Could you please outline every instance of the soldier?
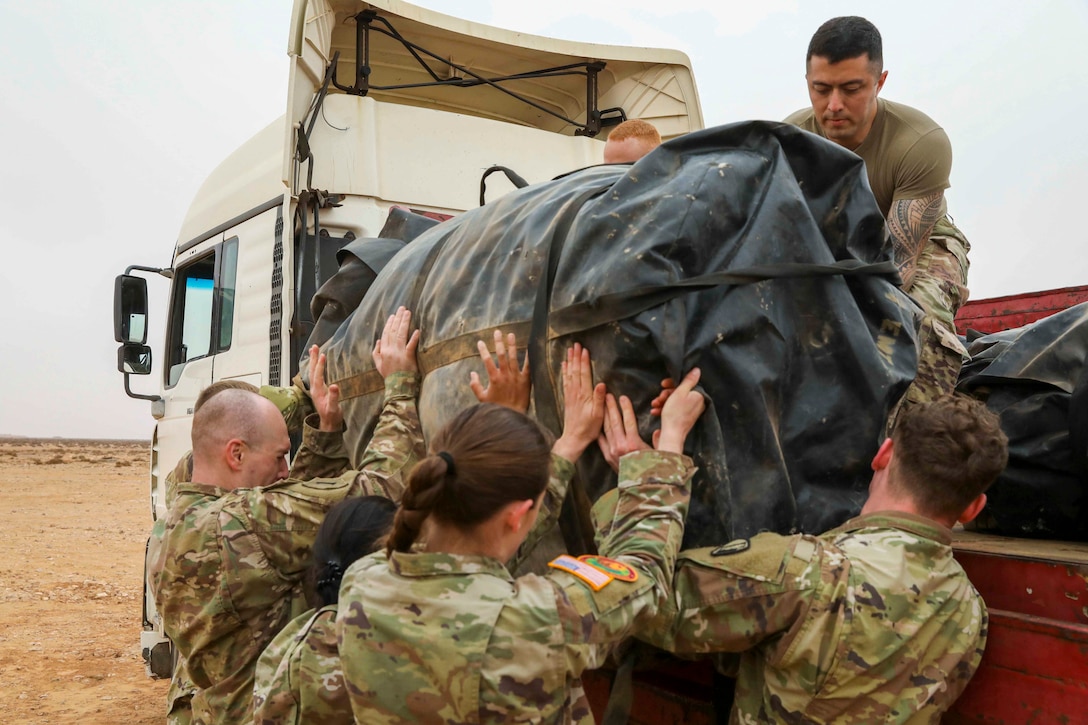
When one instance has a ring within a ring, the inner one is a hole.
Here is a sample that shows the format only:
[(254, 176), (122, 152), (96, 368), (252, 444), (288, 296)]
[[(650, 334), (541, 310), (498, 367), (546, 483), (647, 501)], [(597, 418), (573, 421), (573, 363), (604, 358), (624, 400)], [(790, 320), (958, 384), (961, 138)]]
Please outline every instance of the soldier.
[[(396, 506), (388, 499), (373, 496), (343, 501), (330, 510), (318, 531), (313, 548), (313, 558), (307, 579), (307, 599), (314, 608), (295, 618), (279, 632), (260, 657), (256, 667), (254, 697), (254, 721), (260, 725), (276, 723), (313, 723), (349, 725), (355, 721), (344, 683), (337, 645), (335, 624), (338, 612), (339, 590), (344, 571), (356, 560), (374, 551), (377, 540), (388, 532)], [(516, 336), (494, 331), (495, 361), (483, 341), (477, 344), (489, 382), (485, 388), (476, 372), (471, 373), (470, 386), (480, 401), (501, 404), (523, 413), (528, 409), (531, 385), (527, 360), (518, 366)], [(542, 532), (553, 526), (575, 468), (569, 461), (553, 453), (547, 494), (534, 530)], [(538, 536), (531, 533), (521, 549), (528, 552)]]
[[(950, 526), (973, 519), (985, 505), (985, 491), (1007, 462), (1007, 441), (997, 418), (982, 403), (960, 396), (939, 399), (904, 409), (891, 438), (883, 443), (872, 462), (874, 473), (862, 515), (821, 536), (762, 534), (722, 546), (681, 552), (675, 573), (675, 598), (639, 636), (654, 645), (678, 654), (741, 653), (731, 723), (898, 723), (937, 722), (967, 684), (979, 664), (987, 636), (986, 606), (953, 556)], [(737, 659), (725, 658), (732, 669)]]
[(632, 163), (640, 159), (661, 144), (660, 132), (651, 124), (641, 119), (629, 119), (617, 125), (608, 135), (603, 153), (604, 163), (610, 164), (621, 163)]
[[(252, 719), (253, 672), (258, 656), (275, 634), (305, 607), (300, 588), (314, 535), (327, 509), (345, 497), (375, 494), (398, 500), (403, 488), (402, 476), (424, 451), (415, 400), (419, 382), (415, 354), (419, 332), (409, 334), (411, 315), (402, 307), (387, 323), (372, 355), (386, 383), (385, 405), (360, 468), (334, 479), (284, 480), (289, 440), (282, 413), (270, 401), (246, 391), (227, 389), (208, 401), (193, 419), (193, 483), (179, 485), (166, 522), (166, 530), (151, 585), (166, 632), (186, 661), (189, 676), (198, 689), (191, 701), (194, 723), (236, 723)], [(314, 456), (331, 460), (344, 453), (337, 387), (324, 384), (324, 356), (319, 356), (313, 368), (312, 398), (318, 414), (308, 419), (299, 458)]]
[[(545, 435), (532, 420), (515, 411), (492, 404), (479, 404), (460, 413), (433, 438), (429, 455), (413, 471), (383, 557), (363, 558), (346, 573), (341, 592), (339, 647), (356, 722), (593, 722), (579, 678), (583, 670), (598, 666), (621, 639), (630, 634), (669, 597), (672, 564), (680, 543), (693, 468), (681, 452), (685, 438), (705, 405), (694, 389), (699, 373), (693, 369), (665, 404), (659, 449), (622, 457), (617, 513), (602, 526), (601, 557), (556, 557), (550, 575), (513, 578), (503, 564), (520, 546), (540, 509), (548, 480), (549, 453)], [(574, 348), (564, 365), (564, 430), (552, 450), (572, 463), (598, 435), (607, 408), (606, 433), (625, 451), (638, 436), (630, 400), (617, 401), (592, 384), (588, 353)]]
[[(947, 215), (944, 190), (948, 188), (952, 161), (951, 145), (945, 131), (922, 111), (878, 97), (887, 77), (882, 58), (882, 40), (878, 29), (862, 17), (838, 17), (824, 23), (811, 38), (806, 57), (806, 78), (812, 107), (791, 114), (785, 121), (822, 136), (858, 154), (865, 162), (868, 178), (879, 208), (886, 218), (895, 261), (901, 273), (902, 287), (923, 309), (926, 315), (920, 331), (917, 379), (904, 396), (902, 407), (953, 392), (966, 350), (955, 334), (954, 316), (969, 294), (966, 285), (970, 244)], [(889, 419), (889, 431), (894, 421), (894, 413)]]
[(342, 674), (337, 647), (335, 627), (339, 589), (345, 569), (359, 558), (377, 550), (379, 541), (387, 534), (397, 506), (389, 499), (375, 495), (341, 501), (329, 510), (315, 537), (307, 580), (307, 599), (314, 608), (295, 618), (278, 633), (260, 656), (256, 667), (254, 697), (254, 722), (260, 725), (271, 723), (321, 723), (325, 725), (351, 725), (354, 721)]

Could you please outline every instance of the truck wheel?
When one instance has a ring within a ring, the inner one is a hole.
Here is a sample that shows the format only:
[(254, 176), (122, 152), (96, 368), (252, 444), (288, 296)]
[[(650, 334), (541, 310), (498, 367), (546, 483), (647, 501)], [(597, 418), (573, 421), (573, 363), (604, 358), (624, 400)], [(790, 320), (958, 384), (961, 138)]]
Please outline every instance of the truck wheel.
[(149, 668), (152, 675), (161, 678), (171, 678), (173, 669), (175, 656), (171, 642), (167, 641), (156, 645), (151, 649), (149, 661)]

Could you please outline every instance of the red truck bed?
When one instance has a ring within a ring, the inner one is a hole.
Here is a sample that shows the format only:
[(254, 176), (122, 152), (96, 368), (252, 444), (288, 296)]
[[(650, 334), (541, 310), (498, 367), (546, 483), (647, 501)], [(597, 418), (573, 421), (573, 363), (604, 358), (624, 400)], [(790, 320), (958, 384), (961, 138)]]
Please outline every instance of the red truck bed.
[[(1010, 538), (958, 531), (955, 542), (956, 555), (989, 607), (990, 636), (979, 670), (944, 722), (1025, 723), (1088, 723), (1088, 544)], [(1020, 327), (1088, 300), (1088, 285), (970, 301), (961, 308), (956, 318), (957, 332), (965, 335), (968, 328), (985, 333)]]
[(943, 722), (950, 723), (976, 722), (991, 723), (1088, 723), (1088, 544), (1011, 538), (957, 531), (954, 543), (956, 556), (983, 597), (989, 611), (989, 638), (979, 670)]
[(969, 328), (985, 334), (1022, 326), (1088, 300), (1088, 285), (968, 301), (961, 308), (956, 317), (957, 332), (963, 336)]

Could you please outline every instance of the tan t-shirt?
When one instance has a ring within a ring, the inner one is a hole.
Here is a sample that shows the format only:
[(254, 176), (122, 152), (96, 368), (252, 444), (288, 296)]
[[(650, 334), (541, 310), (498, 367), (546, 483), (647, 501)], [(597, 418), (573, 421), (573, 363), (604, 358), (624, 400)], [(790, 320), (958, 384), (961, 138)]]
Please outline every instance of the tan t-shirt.
[[(860, 146), (853, 151), (865, 161), (870, 185), (882, 214), (887, 217), (892, 201), (921, 198), (949, 188), (949, 178), (952, 162), (951, 146), (947, 135), (940, 126), (925, 114), (912, 107), (878, 98), (878, 107), (872, 128)], [(790, 115), (785, 122), (822, 136), (826, 136), (816, 120), (812, 108), (806, 108)]]

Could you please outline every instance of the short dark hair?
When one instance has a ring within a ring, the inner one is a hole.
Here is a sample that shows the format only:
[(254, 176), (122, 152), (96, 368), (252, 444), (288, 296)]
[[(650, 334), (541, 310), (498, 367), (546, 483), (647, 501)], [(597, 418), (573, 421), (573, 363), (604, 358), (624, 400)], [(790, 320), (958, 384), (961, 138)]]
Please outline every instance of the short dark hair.
[(338, 594), (342, 578), (347, 568), (358, 559), (377, 550), (381, 539), (387, 535), (391, 528), (397, 505), (387, 497), (371, 496), (347, 498), (330, 508), (317, 532), (312, 548), (312, 561), (307, 576), (307, 596), (311, 605), (317, 608), (338, 602)]
[(434, 436), (430, 443), (430, 455), (419, 462), (410, 473), (390, 534), (385, 543), (387, 554), (409, 551), (419, 535), (424, 522), (429, 517), (462, 530), (469, 530), (486, 520), (508, 503), (538, 498), (546, 488), (550, 470), (550, 445), (544, 430), (528, 416), (501, 405), (486, 403), (472, 406), (459, 413)]
[(858, 16), (841, 16), (827, 21), (820, 26), (810, 41), (806, 57), (806, 69), (813, 56), (825, 57), (829, 63), (836, 63), (866, 54), (871, 62), (876, 64), (881, 71), (883, 65), (882, 50), (882, 39), (879, 31), (870, 21)]
[(937, 517), (958, 517), (970, 503), (988, 488), (1004, 468), (1008, 459), (1007, 438), (1000, 426), (1000, 419), (980, 401), (961, 395), (949, 395), (938, 399), (909, 406), (899, 414), (892, 436), (896, 461), (896, 483), (910, 496), (921, 511)]

